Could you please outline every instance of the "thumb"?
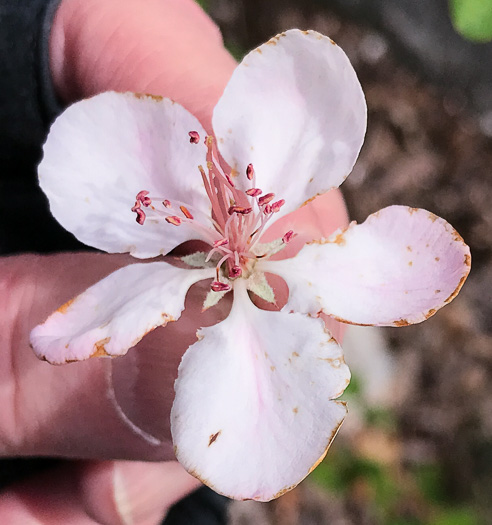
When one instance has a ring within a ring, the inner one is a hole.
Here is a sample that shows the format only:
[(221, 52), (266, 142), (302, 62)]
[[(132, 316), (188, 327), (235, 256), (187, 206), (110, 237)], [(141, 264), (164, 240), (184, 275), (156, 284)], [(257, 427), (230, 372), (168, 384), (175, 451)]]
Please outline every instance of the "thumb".
[[(0, 259), (0, 359), (7, 364), (0, 369), (0, 383), (3, 389), (3, 406), (0, 424), (0, 455), (43, 455), (102, 459), (107, 458), (156, 460), (173, 458), (169, 427), (169, 414), (173, 399), (173, 385), (180, 359), (196, 330), (193, 325), (197, 316), (192, 305), (178, 322), (150, 334), (131, 352), (146, 354), (146, 367), (139, 366), (130, 355), (118, 358), (120, 368), (115, 373), (110, 359), (93, 359), (80, 363), (56, 367), (37, 359), (29, 347), (29, 333), (34, 326), (42, 322), (58, 307), (113, 271), (129, 263), (131, 257), (87, 253), (47, 256), (26, 255)], [(148, 436), (128, 421), (115, 399), (115, 389), (125, 393), (125, 400), (132, 409), (131, 414), (139, 424), (157, 438)], [(133, 386), (141, 383), (153, 385), (143, 395)], [(186, 303), (200, 303), (192, 298), (195, 292), (191, 290)], [(209, 324), (215, 321), (201, 317), (200, 321)], [(155, 357), (151, 364), (149, 356)]]

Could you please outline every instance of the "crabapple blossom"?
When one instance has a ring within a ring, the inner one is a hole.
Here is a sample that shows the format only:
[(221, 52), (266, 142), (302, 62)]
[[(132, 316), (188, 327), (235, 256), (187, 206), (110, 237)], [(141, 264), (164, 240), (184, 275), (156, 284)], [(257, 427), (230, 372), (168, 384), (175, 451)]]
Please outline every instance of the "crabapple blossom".
[[(362, 225), (353, 224), (325, 239), (312, 239), (295, 256), (282, 259), (282, 250), (297, 234), (293, 219), (279, 238), (266, 244), (261, 240), (269, 225), (343, 182), (356, 161), (366, 130), (366, 103), (356, 75), (343, 51), (330, 39), (313, 31), (289, 30), (249, 53), (237, 68), (213, 113), (214, 135), (208, 135), (198, 121), (182, 107), (168, 99), (134, 94), (105, 93), (73, 105), (54, 123), (45, 146), (38, 178), (57, 220), (84, 243), (112, 253), (128, 252), (140, 259), (160, 257), (186, 241), (199, 239), (208, 249), (183, 256), (179, 266), (160, 259), (121, 268), (62, 307), (32, 331), (31, 340), (36, 356), (55, 364), (101, 356), (122, 356), (152, 329), (179, 320), (189, 287), (202, 279), (211, 281), (203, 306), (210, 309), (228, 293), (233, 295), (231, 311), (224, 321), (198, 331), (197, 340), (185, 353), (179, 368), (171, 424), (176, 457), (187, 470), (220, 493), (239, 499), (271, 500), (295, 486), (323, 459), (346, 414), (345, 403), (337, 401), (351, 378), (340, 347), (319, 318), (321, 312), (345, 323), (400, 326), (423, 321), (456, 296), (470, 270), (470, 253), (460, 236), (447, 222), (424, 210), (393, 205), (371, 215)], [(289, 287), (288, 301), (280, 311), (260, 310), (251, 300), (252, 294), (275, 304), (275, 290), (269, 285), (268, 274), (279, 275)]]

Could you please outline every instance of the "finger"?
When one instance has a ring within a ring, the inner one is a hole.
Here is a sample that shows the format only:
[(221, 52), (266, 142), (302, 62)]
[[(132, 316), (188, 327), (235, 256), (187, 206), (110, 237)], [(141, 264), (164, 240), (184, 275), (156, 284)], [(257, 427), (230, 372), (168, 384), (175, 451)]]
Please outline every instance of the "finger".
[(199, 486), (199, 482), (186, 473), (177, 462), (155, 463), (127, 462), (108, 462), (90, 463), (70, 463), (15, 485), (0, 496), (0, 514), (4, 523), (31, 525), (56, 525), (62, 523), (73, 523), (79, 525), (129, 525), (158, 525), (173, 504)]
[(193, 0), (63, 0), (54, 21), (50, 42), (51, 67), (56, 88), (62, 98), (70, 102), (108, 90), (141, 92), (168, 97), (182, 104), (200, 120), (204, 126), (209, 128), (212, 110), (220, 96), (235, 66), (235, 62), (225, 49), (218, 28)]
[[(0, 384), (2, 388), (2, 417), (0, 421), (0, 455), (49, 455), (92, 458), (171, 459), (173, 455), (170, 439), (165, 443), (149, 443), (123, 421), (112, 396), (109, 359), (96, 359), (60, 367), (55, 367), (37, 359), (28, 344), (30, 330), (45, 319), (56, 308), (120, 266), (128, 263), (130, 258), (97, 254), (61, 254), (54, 256), (38, 256), (28, 255), (0, 259), (0, 358), (4, 365), (0, 369)], [(155, 365), (162, 377), (162, 391), (155, 394), (159, 397), (171, 392), (167, 403), (168, 409), (162, 413), (151, 412), (153, 418), (168, 420), (172, 397), (172, 384), (183, 349), (176, 344), (171, 347), (165, 359)], [(159, 345), (159, 336), (153, 343)]]

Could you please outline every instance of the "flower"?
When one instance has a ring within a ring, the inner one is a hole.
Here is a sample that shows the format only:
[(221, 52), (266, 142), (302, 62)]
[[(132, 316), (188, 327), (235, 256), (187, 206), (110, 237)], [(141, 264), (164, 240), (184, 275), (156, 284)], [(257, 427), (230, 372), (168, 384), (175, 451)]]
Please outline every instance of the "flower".
[[(312, 239), (294, 257), (277, 260), (270, 258), (296, 236), (295, 222), (275, 242), (260, 243), (265, 226), (342, 183), (357, 159), (366, 129), (366, 105), (358, 79), (343, 51), (331, 39), (312, 31), (290, 30), (249, 53), (235, 71), (213, 114), (215, 141), (185, 109), (167, 99), (131, 94), (106, 93), (73, 105), (53, 124), (39, 169), (40, 184), (58, 221), (81, 241), (107, 252), (129, 252), (140, 259), (162, 256), (185, 241), (196, 238), (209, 244), (209, 250), (184, 257), (188, 270), (161, 261), (134, 264), (118, 270), (58, 310), (32, 331), (31, 341), (37, 356), (55, 364), (97, 356), (122, 356), (150, 330), (178, 319), (184, 308), (186, 291), (193, 283), (210, 278), (212, 284), (203, 306), (209, 308), (231, 290), (234, 300), (228, 318), (214, 326), (201, 329), (180, 363), (171, 423), (176, 455), (183, 467), (217, 491), (237, 499), (271, 500), (295, 486), (321, 461), (346, 415), (345, 403), (337, 401), (351, 377), (338, 342), (329, 334), (319, 316), (322, 312), (345, 323), (400, 326), (423, 321), (456, 296), (470, 269), (470, 253), (460, 236), (447, 222), (424, 210), (394, 205), (373, 214), (361, 225), (354, 224), (326, 239)], [(261, 311), (249, 298), (250, 291), (269, 301), (276, 300), (265, 273), (280, 275), (289, 287), (289, 298), (281, 311)], [(231, 168), (223, 172), (218, 151)]]

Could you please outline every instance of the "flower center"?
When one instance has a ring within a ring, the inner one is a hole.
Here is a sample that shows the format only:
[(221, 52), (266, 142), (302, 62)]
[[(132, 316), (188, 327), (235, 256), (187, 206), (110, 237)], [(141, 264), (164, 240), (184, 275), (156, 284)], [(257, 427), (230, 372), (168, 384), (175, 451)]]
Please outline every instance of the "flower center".
[[(256, 260), (269, 256), (276, 252), (293, 238), (294, 234), (292, 230), (288, 231), (271, 250), (261, 250), (259, 240), (267, 224), (275, 213), (278, 213), (285, 202), (282, 198), (276, 201), (274, 193), (263, 194), (262, 190), (256, 186), (256, 175), (253, 165), (249, 164), (244, 175), (248, 181), (248, 188), (244, 190), (236, 187), (232, 178), (239, 175), (234, 169), (230, 175), (222, 170), (218, 160), (218, 156), (213, 137), (205, 136), (205, 143), (207, 147), (206, 170), (200, 165), (198, 169), (202, 178), (204, 187), (211, 204), (211, 217), (182, 202), (164, 197), (151, 195), (145, 189), (138, 193), (132, 211), (136, 213), (136, 220), (139, 224), (144, 225), (147, 215), (152, 214), (152, 219), (162, 219), (170, 225), (177, 227), (184, 223), (188, 224), (208, 240), (211, 247), (205, 262), (218, 259), (216, 266), (216, 280), (212, 284), (212, 291), (228, 291), (232, 287), (226, 282), (249, 275)], [(191, 143), (198, 144), (201, 139), (197, 131), (191, 131), (189, 135)]]

